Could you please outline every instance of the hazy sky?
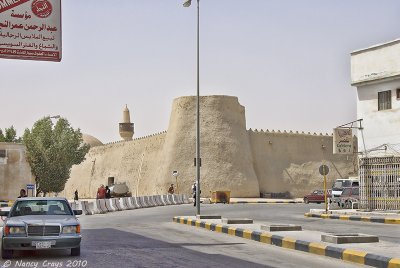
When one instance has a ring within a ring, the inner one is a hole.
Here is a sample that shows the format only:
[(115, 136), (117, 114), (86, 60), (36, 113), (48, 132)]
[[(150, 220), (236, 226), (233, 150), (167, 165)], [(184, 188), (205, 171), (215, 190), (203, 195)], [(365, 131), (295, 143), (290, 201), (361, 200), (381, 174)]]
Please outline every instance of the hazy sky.
[[(152, 134), (167, 129), (172, 102), (175, 97), (196, 94), (196, 7), (183, 8), (180, 0), (115, 0), (111, 1), (95, 0), (62, 0), (63, 58), (60, 63), (25, 61), (0, 59), (0, 129), (15, 125), (19, 135), (41, 117), (48, 115), (60, 115), (67, 118), (73, 126), (106, 142), (119, 140), (118, 124), (121, 120), (123, 105), (128, 104), (135, 127), (136, 137)], [(399, 24), (400, 0), (201, 0), (201, 95), (233, 95), (239, 97), (240, 103), (246, 107), (247, 128), (290, 130), (332, 133), (332, 128), (356, 119), (356, 107), (357, 97), (355, 88), (350, 86), (350, 51), (399, 38)]]

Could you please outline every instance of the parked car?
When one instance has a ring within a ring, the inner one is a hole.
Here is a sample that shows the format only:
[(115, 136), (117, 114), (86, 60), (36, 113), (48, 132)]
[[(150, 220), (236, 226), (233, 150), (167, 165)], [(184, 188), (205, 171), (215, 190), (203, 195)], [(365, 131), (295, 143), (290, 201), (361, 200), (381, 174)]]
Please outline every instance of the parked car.
[(359, 187), (347, 187), (349, 188), (344, 188), (342, 193), (340, 197), (338, 202), (338, 206), (342, 208), (351, 208), (353, 207), (353, 203), (358, 203), (360, 198), (359, 193)]
[[(304, 197), (303, 199), (305, 204), (311, 203), (315, 203), (319, 204), (325, 202), (324, 191), (325, 190), (314, 190), (309, 194), (305, 196)], [(327, 191), (327, 197), (328, 199), (331, 195), (331, 191), (329, 188)]]
[(15, 250), (38, 250), (61, 249), (71, 249), (71, 256), (80, 256), (81, 231), (80, 224), (75, 215), (83, 214), (81, 210), (72, 210), (67, 200), (63, 198), (18, 198), (15, 202), (10, 211), (0, 211), (0, 216), (6, 216), (2, 233), (1, 245), (1, 254), (3, 259), (11, 259)]

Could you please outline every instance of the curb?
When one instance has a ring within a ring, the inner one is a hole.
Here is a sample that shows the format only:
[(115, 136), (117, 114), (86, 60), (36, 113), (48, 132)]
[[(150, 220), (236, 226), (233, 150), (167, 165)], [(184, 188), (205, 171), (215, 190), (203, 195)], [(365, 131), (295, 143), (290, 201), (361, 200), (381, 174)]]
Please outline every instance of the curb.
[(304, 216), (307, 217), (319, 218), (326, 219), (347, 220), (355, 221), (368, 222), (374, 223), (393, 224), (400, 224), (400, 218), (394, 218), (374, 217), (353, 216), (347, 215), (341, 215), (323, 214), (305, 213)]
[(301, 201), (297, 201), (291, 200), (289, 201), (230, 201), (230, 204), (293, 204), (304, 203)]
[(375, 267), (400, 268), (400, 258), (391, 258), (368, 253), (351, 249), (347, 249), (330, 246), (324, 244), (293, 239), (293, 238), (274, 235), (270, 233), (262, 231), (253, 231), (240, 228), (230, 227), (226, 225), (212, 223), (208, 223), (204, 221), (190, 219), (182, 217), (173, 217), (173, 221), (177, 223), (184, 224), (201, 228), (208, 230), (226, 234), (243, 238), (267, 244), (273, 245), (284, 248), (302, 251), (318, 255), (325, 256), (355, 263), (367, 265)]

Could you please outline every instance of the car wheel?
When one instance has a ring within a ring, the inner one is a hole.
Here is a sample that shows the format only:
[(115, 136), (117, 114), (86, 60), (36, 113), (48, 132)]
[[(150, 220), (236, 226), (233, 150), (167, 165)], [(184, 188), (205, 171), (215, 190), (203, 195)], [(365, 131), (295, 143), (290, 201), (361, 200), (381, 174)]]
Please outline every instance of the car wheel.
[(317, 202), (317, 204), (321, 204), (321, 202)]
[(1, 252), (2, 259), (11, 259), (13, 254), (13, 250), (9, 250), (3, 249), (3, 246)]
[(80, 247), (76, 247), (78, 248), (71, 248), (71, 256), (80, 256)]
[(309, 201), (306, 197), (304, 200), (305, 205), (306, 204), (310, 203), (309, 202)]

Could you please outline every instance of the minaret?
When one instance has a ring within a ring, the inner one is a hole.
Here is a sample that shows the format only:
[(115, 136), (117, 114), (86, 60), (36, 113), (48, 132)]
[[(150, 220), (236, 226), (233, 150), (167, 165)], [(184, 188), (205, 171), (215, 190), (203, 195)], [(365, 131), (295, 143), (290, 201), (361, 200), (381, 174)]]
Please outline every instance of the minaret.
[(132, 139), (134, 132), (134, 125), (130, 120), (130, 113), (128, 108), (127, 105), (126, 105), (123, 111), (123, 118), (121, 123), (119, 123), (119, 130), (120, 136), (124, 139), (122, 140), (128, 141), (132, 140)]

